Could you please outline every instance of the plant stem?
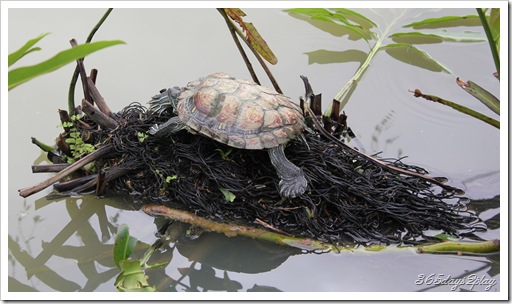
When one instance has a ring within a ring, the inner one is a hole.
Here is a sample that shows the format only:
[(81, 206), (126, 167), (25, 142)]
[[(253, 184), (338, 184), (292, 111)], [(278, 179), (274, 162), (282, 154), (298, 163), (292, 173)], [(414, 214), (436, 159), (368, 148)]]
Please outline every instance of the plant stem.
[(92, 41), (93, 37), (97, 31), (101, 26), (109, 15), (113, 9), (114, 8), (112, 8), (107, 9), (107, 10), (99, 21), (91, 31), (86, 40), (86, 43), (88, 43)]
[(500, 122), (487, 116), (483, 114), (461, 105), (451, 101), (441, 98), (437, 96), (424, 94), (418, 89), (413, 91), (415, 97), (419, 97), (448, 106), (458, 111), (478, 119), (491, 125), (499, 129), (500, 127)]
[(232, 23), (232, 27), (238, 35), (246, 44), (252, 52), (269, 78), (274, 88), (277, 92), (282, 94), (282, 91), (276, 80), (270, 70), (261, 57), (251, 44), (247, 40), (244, 35), (242, 31), (237, 27), (233, 23), (226, 15), (223, 10), (224, 9), (218, 9), (222, 16), (225, 18), (226, 22)]
[(185, 211), (174, 209), (159, 205), (149, 205), (143, 207), (142, 210), (146, 213), (153, 216), (165, 216), (178, 221), (198, 226), (208, 231), (223, 233), (228, 236), (243, 236), (270, 241), (282, 245), (286, 245), (307, 250), (338, 250), (342, 249), (330, 244), (324, 243), (314, 239), (289, 236), (282, 234), (261, 229), (241, 225), (221, 223), (206, 219)]
[(487, 38), (491, 51), (496, 68), (498, 76), (498, 80), (500, 76), (500, 60), (498, 51), (496, 47), (495, 41), (488, 23), (485, 14), (481, 8), (476, 8), (477, 12), (481, 21), (483, 27), (486, 34)]
[[(391, 23), (387, 25), (386, 29), (381, 34), (374, 45), (371, 49), (367, 56), (365, 61), (363, 62), (354, 75), (347, 83), (343, 89), (333, 98), (340, 102), (340, 114), (344, 106), (348, 103), (348, 99), (342, 100), (352, 87), (359, 82), (363, 75), (370, 65), (371, 62), (377, 53), (381, 48), (383, 42), (385, 38), (387, 38), (389, 32), (399, 18), (401, 18), (405, 12), (405, 9), (401, 15), (395, 18)], [(328, 117), (331, 115), (332, 107), (332, 103), (323, 115)]]
[(237, 29), (235, 25), (229, 20), (229, 18), (225, 12), (224, 9), (218, 8), (218, 12), (223, 16), (231, 34), (234, 41), (249, 71), (254, 82), (260, 84), (260, 83), (252, 65), (240, 42), (237, 37), (236, 31)]
[[(78, 66), (77, 66), (72, 76), (68, 92), (68, 113), (72, 116), (75, 112), (75, 102), (74, 97), (76, 85), (77, 79), (78, 81), (79, 71)], [(98, 23), (97, 23), (88, 36), (86, 40), (86, 44), (87, 43), (91, 42), (94, 35), (109, 15), (113, 9), (114, 8), (109, 8), (105, 13)]]
[(456, 242), (448, 241), (429, 245), (419, 246), (417, 249), (418, 253), (444, 253), (442, 254), (451, 253), (457, 253), (455, 254), (464, 253), (486, 253), (499, 252), (500, 248), (500, 240), (498, 239), (481, 242)]
[[(302, 238), (291, 236), (256, 228), (240, 225), (216, 222), (212, 220), (203, 218), (188, 212), (159, 205), (145, 205), (141, 210), (151, 216), (164, 216), (175, 220), (193, 225), (198, 226), (208, 231), (222, 233), (230, 237), (239, 236), (244, 236), (273, 242), (277, 244), (284, 245), (306, 250), (334, 250), (339, 251), (345, 249), (343, 247), (325, 243), (314, 239), (306, 238)], [(419, 253), (471, 253), (478, 254), (495, 252), (499, 252), (500, 244), (499, 239), (480, 242), (455, 242), (449, 241), (416, 247)], [(379, 251), (385, 248), (383, 246), (375, 245), (364, 248), (365, 251)], [(350, 251), (358, 250), (355, 248)], [(144, 262), (148, 259), (143, 258)]]

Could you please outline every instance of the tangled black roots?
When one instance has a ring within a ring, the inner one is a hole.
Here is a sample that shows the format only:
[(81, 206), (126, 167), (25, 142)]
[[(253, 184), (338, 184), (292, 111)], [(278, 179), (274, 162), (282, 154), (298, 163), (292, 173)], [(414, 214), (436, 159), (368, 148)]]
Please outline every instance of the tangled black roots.
[[(325, 138), (318, 133), (305, 133), (306, 144), (296, 139), (288, 143), (285, 151), (288, 158), (295, 164), (303, 169), (307, 177), (309, 189), (302, 196), (292, 199), (282, 199), (278, 192), (279, 179), (265, 151), (244, 150), (232, 148), (205, 137), (183, 131), (166, 138), (159, 138), (146, 135), (148, 130), (153, 124), (165, 122), (171, 114), (164, 112), (161, 116), (155, 115), (139, 104), (131, 104), (119, 113), (120, 126), (112, 132), (109, 142), (113, 143), (119, 157), (113, 165), (125, 169), (128, 173), (110, 182), (109, 187), (117, 192), (133, 195), (147, 202), (162, 204), (174, 208), (188, 211), (207, 218), (250, 225), (259, 220), (282, 231), (298, 236), (311, 237), (335, 244), (368, 243), (416, 243), (426, 239), (424, 232), (428, 230), (441, 230), (448, 234), (457, 235), (473, 231), (479, 220), (474, 213), (466, 209), (466, 201), (453, 188), (436, 185), (431, 180), (392, 171), (332, 139)], [(385, 160), (386, 163), (412, 172), (427, 173), (423, 168), (407, 165), (399, 160)]]

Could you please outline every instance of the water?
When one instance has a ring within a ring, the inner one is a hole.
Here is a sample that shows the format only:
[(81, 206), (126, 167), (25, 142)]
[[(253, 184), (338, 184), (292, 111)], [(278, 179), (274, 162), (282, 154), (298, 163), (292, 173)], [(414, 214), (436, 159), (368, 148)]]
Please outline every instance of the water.
[[(74, 67), (70, 65), (9, 91), (8, 237), (9, 259), (8, 272), (9, 291), (115, 291), (114, 282), (118, 272), (113, 263), (111, 252), (117, 227), (124, 223), (129, 225), (131, 234), (139, 240), (138, 257), (156, 240), (154, 219), (137, 210), (126, 209), (123, 199), (109, 196), (101, 199), (90, 196), (51, 200), (46, 199), (49, 189), (23, 200), (17, 190), (37, 183), (52, 175), (31, 173), (31, 164), (46, 163), (45, 155), (30, 143), (30, 136), (51, 144), (59, 132), (57, 108), (65, 109), (69, 79)], [(469, 197), (480, 200), (481, 218), (489, 224), (489, 231), (478, 235), (484, 239), (500, 238), (499, 199), (491, 200), (500, 193), (499, 130), (440, 105), (414, 98), (408, 90), (416, 89), (453, 100), (495, 118), (499, 118), (457, 86), (454, 79), (472, 80), (499, 96), (499, 83), (492, 77), (493, 64), (486, 42), (468, 43), (445, 42), (420, 47), (449, 68), (453, 74), (431, 72), (400, 62), (383, 52), (378, 54), (345, 108), (350, 125), (369, 153), (381, 152), (388, 157), (408, 156), (406, 162), (426, 167), (435, 175), (447, 176), (453, 185), (464, 188)], [(166, 268), (146, 272), (159, 291), (313, 291), (332, 292), (355, 291), (466, 291), (500, 291), (500, 255), (478, 256), (418, 255), (411, 249), (389, 248), (380, 252), (361, 251), (323, 254), (303, 254), (294, 250), (258, 241), (207, 234), (194, 241), (186, 240), (164, 245), (165, 250), (155, 255), (155, 260), (171, 262)], [(224, 71), (242, 78), (250, 78), (220, 15), (213, 9), (115, 9), (94, 40), (122, 39), (128, 44), (109, 48), (86, 58), (86, 68), (99, 68), (98, 87), (112, 109), (116, 111), (134, 101), (143, 102), (162, 88), (178, 85), (216, 71)], [(368, 47), (364, 43), (333, 36), (289, 15), (278, 9), (245, 9), (248, 21), (253, 22), (279, 59), (279, 64), (270, 68), (284, 92), (294, 98), (304, 94), (299, 74), (308, 76), (316, 93), (321, 92), (327, 101), (337, 94), (359, 66), (359, 62), (309, 63), (307, 54), (318, 50), (343, 51), (359, 49), (367, 53)], [(43, 32), (52, 32), (38, 44), (43, 49), (22, 59), (20, 65), (29, 65), (47, 58), (68, 46), (69, 39), (76, 38), (81, 43), (103, 13), (104, 9), (9, 9), (9, 53)], [(415, 9), (406, 12), (391, 31), (409, 22), (435, 16), (474, 14), (470, 9)], [(357, 10), (383, 26), (402, 11), (361, 9)], [(458, 277), (466, 281), (433, 284)], [(492, 280), (471, 285), (470, 278)], [(256, 70), (265, 85), (269, 85), (258, 66)], [(77, 89), (76, 100), (82, 99)], [(163, 295), (159, 299), (176, 297)], [(90, 294), (91, 298), (104, 296)]]

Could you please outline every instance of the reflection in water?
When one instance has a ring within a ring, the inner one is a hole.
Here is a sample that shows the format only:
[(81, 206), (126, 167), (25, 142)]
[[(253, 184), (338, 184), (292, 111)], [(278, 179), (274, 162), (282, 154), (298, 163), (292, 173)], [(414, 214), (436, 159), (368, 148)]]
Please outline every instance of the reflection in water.
[[(279, 268), (289, 257), (303, 254), (302, 250), (242, 237), (231, 238), (220, 234), (203, 232), (197, 237), (190, 238), (190, 225), (155, 218), (153, 230), (158, 237), (155, 241), (164, 240), (162, 247), (151, 256), (148, 264), (167, 263), (164, 268), (149, 269), (145, 272), (149, 277), (150, 284), (156, 286), (158, 291), (281, 291), (277, 287), (266, 285), (243, 286), (241, 282), (231, 278), (230, 273), (242, 273), (249, 274), (264, 273)], [(69, 291), (96, 291), (103, 285), (108, 290), (114, 290), (113, 280), (119, 273), (112, 256), (113, 244), (105, 244), (106, 239), (112, 240), (119, 225), (119, 211), (113, 216), (107, 216), (105, 200), (81, 200), (70, 198), (64, 202), (70, 219), (51, 241), (42, 244), (42, 251), (37, 254), (21, 248), (20, 244), (29, 243), (9, 237), (11, 273), (21, 266), (26, 272), (27, 279), (31, 282), (40, 282), (46, 285), (42, 290)], [(483, 259), (475, 258), (476, 268), (468, 270), (471, 274), (484, 271), (491, 277), (499, 276), (499, 254), (492, 254)], [(39, 283), (29, 286), (16, 279), (20, 274), (9, 273), (9, 289), (20, 291), (38, 291)], [(472, 206), (482, 214), (496, 209), (500, 204), (497, 200), (472, 202)], [(142, 257), (150, 245), (139, 240), (131, 257)], [(133, 210), (136, 206), (117, 202), (113, 205), (120, 210)], [(73, 236), (78, 236), (82, 244), (68, 245)], [(493, 216), (485, 221), (489, 226), (497, 229)], [(68, 280), (68, 273), (76, 271), (81, 273)], [(421, 290), (434, 290), (442, 286), (427, 286)], [(62, 266), (55, 266), (53, 261), (58, 261)], [(464, 272), (458, 276), (462, 278), (468, 273)], [(189, 262), (182, 262), (183, 257)], [(26, 235), (28, 241), (32, 236)], [(42, 222), (36, 219), (36, 224)]]
[[(51, 289), (57, 291), (95, 291), (103, 284), (113, 280), (119, 273), (112, 256), (113, 244), (105, 244), (116, 234), (118, 225), (118, 216), (107, 217), (106, 208), (102, 200), (83, 200), (68, 198), (65, 204), (70, 220), (50, 242), (43, 242), (41, 253), (34, 254), (20, 248), (20, 243), (29, 243), (9, 237), (10, 262), (13, 266), (11, 272), (15, 269), (14, 265), (20, 264), (26, 272), (27, 279), (32, 282), (34, 277)], [(155, 219), (155, 224), (168, 229), (160, 229), (159, 237), (167, 242), (150, 257), (150, 264), (161, 263), (172, 263), (176, 248), (180, 255), (189, 259), (190, 263), (188, 267), (177, 267), (180, 276), (170, 277), (164, 269), (151, 269), (147, 271), (150, 283), (157, 285), (158, 291), (209, 291), (241, 291), (243, 287), (239, 282), (230, 279), (228, 272), (247, 273), (260, 273), (269, 271), (281, 265), (290, 255), (302, 254), (301, 250), (245, 238), (229, 238), (223, 235), (211, 233), (203, 233), (192, 241), (189, 236), (190, 226), (177, 222), (167, 222), (161, 223), (161, 219)], [(30, 286), (19, 282), (12, 273), (9, 277), (9, 289), (13, 291), (38, 291), (37, 287)], [(77, 281), (67, 279), (66, 274), (70, 271), (67, 267), (76, 263), (77, 270), (85, 277), (85, 283), (76, 275)], [(133, 257), (142, 257), (150, 245), (139, 241), (134, 250)], [(78, 236), (82, 244), (78, 245), (66, 245), (74, 236)], [(279, 290), (273, 286), (256, 286), (251, 289)], [(116, 208), (131, 210), (136, 206), (116, 204)], [(46, 266), (56, 260), (65, 267)], [(97, 225), (93, 220), (94, 216), (98, 218)], [(37, 229), (39, 220), (35, 220)], [(186, 278), (188, 283), (183, 283)], [(27, 239), (32, 238), (28, 234)]]

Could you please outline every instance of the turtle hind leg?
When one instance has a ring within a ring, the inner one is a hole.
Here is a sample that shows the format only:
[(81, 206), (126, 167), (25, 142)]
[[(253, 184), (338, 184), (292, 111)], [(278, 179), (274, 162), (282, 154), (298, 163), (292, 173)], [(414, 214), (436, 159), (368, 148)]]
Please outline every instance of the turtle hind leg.
[(288, 197), (293, 198), (298, 196), (304, 193), (307, 187), (307, 181), (303, 172), (300, 168), (296, 166), (287, 159), (284, 153), (284, 145), (280, 145), (268, 150), (269, 155), (272, 164), (275, 168), (279, 177), (280, 177), (279, 188), (280, 195), (283, 197)]
[(185, 128), (185, 126), (181, 121), (178, 116), (176, 116), (169, 119), (169, 120), (162, 124), (158, 125), (156, 124), (151, 127), (148, 132), (151, 135), (162, 137), (175, 133)]

